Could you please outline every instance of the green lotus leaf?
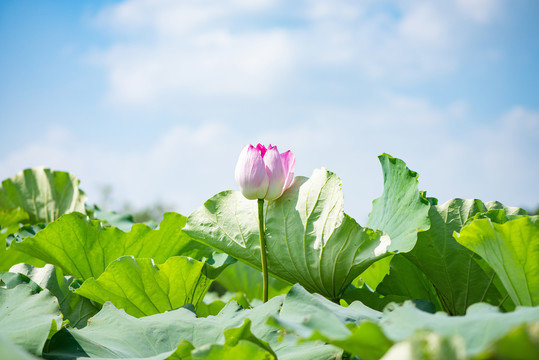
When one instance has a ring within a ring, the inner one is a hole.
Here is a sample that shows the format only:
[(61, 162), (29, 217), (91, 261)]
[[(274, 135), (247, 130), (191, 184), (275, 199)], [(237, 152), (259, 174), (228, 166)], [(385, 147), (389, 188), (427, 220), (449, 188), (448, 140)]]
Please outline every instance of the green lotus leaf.
[(539, 216), (524, 216), (499, 224), (488, 218), (474, 220), (464, 227), (456, 239), (461, 244), (481, 256), (496, 273), (505, 287), (515, 304), (527, 306), (539, 306), (539, 256)]
[(382, 166), (384, 178), (384, 190), (382, 196), (373, 201), (373, 208), (368, 218), (366, 226), (376, 230), (382, 230), (389, 235), (391, 242), (387, 249), (393, 252), (407, 252), (413, 249), (416, 242), (418, 231), (429, 229), (430, 225), (428, 214), (430, 206), (427, 200), (418, 189), (418, 174), (408, 168), (404, 162), (387, 154), (383, 154), (378, 157)]
[(89, 278), (74, 292), (101, 304), (110, 301), (117, 307), (123, 309), (129, 314), (136, 317), (151, 315), (178, 308), (187, 304), (192, 304), (196, 307), (204, 296), (214, 278), (218, 275), (221, 270), (228, 265), (224, 263), (228, 257), (223, 256), (223, 263), (214, 266), (186, 257), (180, 256), (170, 257), (164, 264), (156, 265), (152, 259), (144, 258), (135, 259), (131, 256), (124, 256), (111, 263), (103, 273), (97, 279)]
[(379, 324), (387, 337), (394, 342), (405, 341), (418, 331), (434, 332), (442, 337), (452, 337), (457, 336), (463, 340), (467, 356), (474, 356), (485, 350), (493, 342), (501, 338), (515, 326), (539, 321), (539, 307), (521, 307), (512, 312), (506, 313), (500, 312), (498, 307), (483, 303), (479, 303), (472, 305), (468, 308), (465, 316), (449, 316), (445, 313), (441, 312), (433, 314), (417, 309), (412, 302), (408, 301), (401, 305), (391, 304), (385, 309)]
[[(360, 226), (350, 217), (343, 212), (342, 203), (343, 199), (340, 179), (334, 174), (324, 169), (314, 170), (311, 178), (296, 177), (291, 187), (279, 199), (265, 202), (264, 221), (267, 247), (268, 271), (274, 276), (290, 283), (299, 283), (311, 292), (317, 292), (329, 298), (337, 299), (351, 282), (356, 277), (376, 260), (388, 255), (380, 240), (382, 234)], [(191, 214), (184, 229), (192, 238), (226, 253), (258, 269), (261, 269), (257, 213), (257, 202), (245, 199), (240, 192), (232, 191), (225, 191), (214, 196), (201, 207)]]
[(86, 196), (83, 191), (78, 188), (79, 180), (74, 175), (61, 171), (52, 171), (43, 167), (39, 167), (31, 169), (26, 169), (18, 173), (12, 178), (4, 180), (0, 186), (0, 209), (7, 210), (21, 207), (29, 216), (29, 220), (30, 224), (47, 223), (52, 222), (64, 214), (72, 212), (85, 212), (85, 206)]
[(59, 309), (58, 301), (48, 290), (44, 290), (36, 294), (30, 285), (22, 284), (10, 289), (0, 288), (0, 336), (12, 343), (35, 355), (41, 356), (46, 340), (53, 334), (60, 329), (62, 322), (62, 318)]
[(70, 287), (75, 278), (68, 276), (63, 276), (61, 270), (52, 265), (48, 264), (41, 268), (32, 266), (27, 264), (19, 264), (14, 266), (6, 273), (0, 274), (0, 278), (9, 289), (22, 283), (26, 283), (33, 288), (36, 293), (44, 289), (49, 290), (58, 300), (63, 317), (69, 321), (70, 326), (80, 328), (86, 326), (87, 320), (98, 312), (100, 308), (88, 299), (73, 293)]
[(169, 257), (177, 255), (195, 256), (208, 255), (212, 251), (191, 240), (182, 230), (186, 220), (184, 216), (174, 213), (166, 213), (158, 229), (155, 230), (143, 224), (135, 224), (130, 231), (126, 233), (114, 227), (105, 227), (99, 221), (89, 220), (87, 216), (79, 213), (73, 213), (64, 216), (49, 225), (33, 237), (12, 245), (17, 250), (25, 253), (61, 268), (65, 274), (71, 275), (82, 280), (99, 277), (110, 263), (122, 256), (128, 255), (143, 258), (152, 258), (157, 263), (164, 263)]
[(139, 318), (135, 318), (116, 308), (109, 302), (105, 303), (101, 311), (88, 322), (88, 326), (82, 329), (74, 329), (64, 328), (51, 339), (48, 353), (44, 354), (45, 358), (62, 359), (81, 357), (112, 359), (164, 359), (169, 357), (179, 359), (172, 354), (178, 351), (197, 349), (207, 346), (225, 344), (225, 330), (241, 327), (247, 318), (252, 322), (251, 331), (253, 336), (268, 343), (279, 359), (289, 360), (334, 359), (341, 355), (342, 350), (320, 342), (310, 342), (302, 344), (296, 344), (298, 337), (292, 334), (284, 334), (266, 323), (268, 318), (279, 314), (284, 298), (280, 296), (271, 299), (266, 303), (249, 310), (244, 310), (233, 302), (226, 305), (218, 315), (199, 318), (191, 311), (185, 308), (180, 308), (163, 313)]
[[(429, 229), (430, 223), (428, 215), (430, 207), (429, 202), (418, 189), (418, 174), (408, 168), (404, 162), (387, 154), (383, 154), (378, 157), (382, 167), (384, 179), (384, 188), (382, 196), (373, 201), (373, 207), (368, 219), (366, 226), (372, 229), (384, 231), (389, 237), (385, 239), (385, 245), (388, 251), (399, 253), (404, 253), (413, 249), (416, 243), (419, 232)], [(374, 291), (389, 271), (389, 262), (388, 258), (378, 261), (361, 274), (361, 277)]]
[[(522, 213), (522, 209), (506, 207), (496, 202), (484, 203), (479, 200), (469, 199), (453, 199), (441, 205), (433, 205), (429, 212), (431, 223), (430, 230), (419, 232), (417, 243), (413, 250), (403, 255), (420, 269), (434, 286), (446, 313), (463, 315), (469, 305), (479, 302), (486, 302), (496, 305), (501, 305), (504, 301), (506, 294), (505, 290), (500, 293), (496, 286), (496, 274), (487, 264), (481, 264), (482, 260), (477, 254), (458, 243), (453, 237), (453, 232), (460, 232), (465, 223), (471, 219), (486, 214), (505, 218)], [(406, 277), (408, 283), (414, 278)], [(401, 281), (406, 280), (401, 272)]]
[(294, 285), (286, 296), (279, 316), (274, 319), (278, 322), (284, 321), (289, 324), (294, 323), (301, 325), (302, 331), (296, 328), (296, 332), (301, 336), (305, 338), (309, 337), (314, 330), (331, 337), (344, 337), (348, 336), (350, 332), (345, 325), (349, 323), (358, 324), (366, 320), (377, 322), (383, 314), (366, 306), (358, 301), (354, 302), (347, 307), (341, 306), (317, 294), (310, 294), (305, 289), (298, 285)]
[(284, 328), (287, 332), (294, 332), (304, 341), (320, 340), (341, 348), (352, 355), (356, 355), (365, 360), (378, 359), (390, 348), (393, 342), (389, 340), (375, 323), (380, 319), (382, 313), (373, 310), (359, 302), (354, 302), (348, 307), (342, 307), (328, 300), (317, 294), (311, 294), (296, 284), (286, 296), (280, 314), (270, 319), (270, 324)]

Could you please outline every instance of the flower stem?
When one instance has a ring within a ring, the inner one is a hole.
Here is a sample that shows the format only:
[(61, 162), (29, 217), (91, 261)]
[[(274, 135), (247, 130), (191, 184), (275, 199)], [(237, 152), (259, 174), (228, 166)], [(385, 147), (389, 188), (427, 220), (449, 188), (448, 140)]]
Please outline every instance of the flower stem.
[(266, 253), (265, 238), (264, 219), (263, 215), (264, 207), (264, 199), (258, 199), (258, 210), (259, 230), (260, 242), (261, 260), (263, 279), (263, 303), (267, 302), (268, 298), (268, 279), (267, 262)]

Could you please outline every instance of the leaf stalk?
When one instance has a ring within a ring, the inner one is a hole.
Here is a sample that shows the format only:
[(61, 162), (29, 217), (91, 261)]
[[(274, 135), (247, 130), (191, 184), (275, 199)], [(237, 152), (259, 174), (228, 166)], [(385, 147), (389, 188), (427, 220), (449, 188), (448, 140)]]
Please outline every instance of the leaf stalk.
[(268, 298), (268, 274), (267, 265), (266, 248), (265, 239), (264, 218), (263, 214), (264, 210), (264, 199), (258, 199), (258, 212), (259, 228), (260, 246), (261, 256), (261, 260), (263, 279), (263, 303), (267, 302)]

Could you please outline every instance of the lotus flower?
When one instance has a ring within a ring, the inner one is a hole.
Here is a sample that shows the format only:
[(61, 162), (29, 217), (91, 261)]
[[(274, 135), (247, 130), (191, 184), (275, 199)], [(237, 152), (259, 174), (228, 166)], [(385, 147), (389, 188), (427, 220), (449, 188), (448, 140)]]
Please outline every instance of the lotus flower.
[(269, 145), (268, 149), (259, 143), (256, 147), (250, 144), (244, 147), (240, 154), (235, 171), (235, 178), (243, 195), (250, 200), (258, 199), (273, 200), (281, 196), (285, 190), (289, 187), (294, 177), (295, 158), (293, 153), (290, 151), (280, 154), (276, 146)]

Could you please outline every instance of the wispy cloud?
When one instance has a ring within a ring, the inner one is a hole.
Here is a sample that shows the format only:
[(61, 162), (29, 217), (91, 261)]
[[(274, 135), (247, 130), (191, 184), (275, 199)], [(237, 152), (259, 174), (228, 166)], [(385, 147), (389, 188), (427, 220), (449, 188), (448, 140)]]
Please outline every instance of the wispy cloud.
[(200, 2), (159, 0), (128, 0), (106, 7), (95, 21), (113, 37), (111, 45), (92, 53), (93, 60), (103, 66), (108, 74), (111, 100), (121, 102), (148, 101), (167, 93), (190, 93), (251, 96), (265, 96), (286, 87), (289, 79), (309, 71), (338, 68), (351, 74), (359, 73), (369, 78), (388, 82), (411, 81), (433, 78), (452, 71), (459, 66), (459, 56), (473, 40), (478, 23), (486, 27), (501, 6), (498, 1), (484, 0), (472, 3), (459, 1), (428, 2), (420, 0), (392, 1), (376, 1), (320, 0), (295, 3), (274, 0), (248, 1), (229, 0)]

